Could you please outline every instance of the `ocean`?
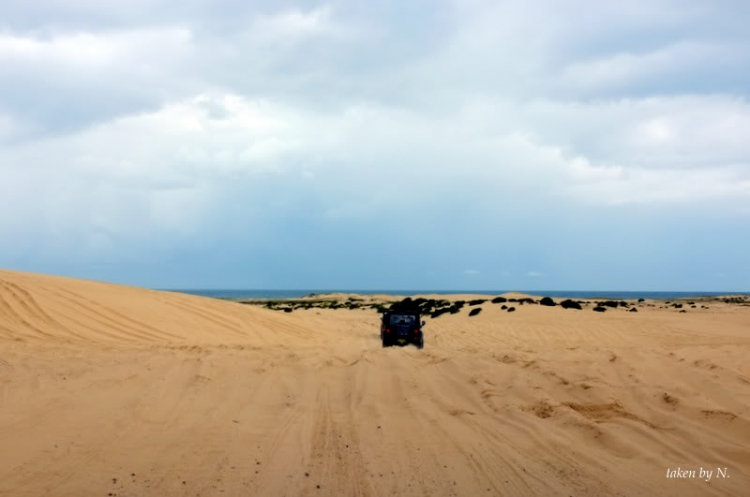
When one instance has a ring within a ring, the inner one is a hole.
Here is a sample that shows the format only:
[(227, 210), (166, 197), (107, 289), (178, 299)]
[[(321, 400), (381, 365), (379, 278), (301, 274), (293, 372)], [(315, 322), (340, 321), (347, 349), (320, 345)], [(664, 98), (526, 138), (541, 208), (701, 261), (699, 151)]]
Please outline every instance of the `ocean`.
[[(168, 291), (224, 299), (283, 299), (303, 297), (312, 293), (319, 294), (334, 293), (355, 293), (364, 295), (381, 294), (405, 296), (410, 296), (422, 294), (462, 294), (499, 295), (512, 290), (503, 290), (488, 291), (480, 290), (355, 290), (351, 289), (325, 290), (268, 290), (246, 289), (162, 289)], [(743, 292), (665, 291), (656, 292), (652, 291), (565, 291), (543, 290), (524, 290), (520, 292), (533, 295), (560, 298), (585, 299), (615, 299), (619, 300), (645, 298), (650, 299), (672, 300), (683, 298), (695, 298), (703, 296), (714, 296), (730, 294), (750, 294)]]

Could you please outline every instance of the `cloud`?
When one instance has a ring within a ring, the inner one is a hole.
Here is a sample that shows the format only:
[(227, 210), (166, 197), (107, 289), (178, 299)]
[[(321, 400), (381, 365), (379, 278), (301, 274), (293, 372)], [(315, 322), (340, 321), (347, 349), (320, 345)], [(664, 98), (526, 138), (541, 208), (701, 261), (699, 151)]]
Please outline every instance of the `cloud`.
[(536, 271), (531, 271), (527, 272), (527, 274), (528, 277), (539, 277), (543, 276), (543, 273)]
[[(750, 71), (745, 70), (750, 39), (742, 23), (746, 3), (635, 2), (626, 5), (541, 1), (518, 4), (490, 1), (368, 4), (221, 1), (222, 6), (189, 0), (178, 12), (164, 4), (141, 0), (113, 7), (86, 0), (58, 3), (6, 1), (0, 9), (0, 237), (17, 240), (12, 253), (21, 254), (28, 247), (117, 259), (125, 253), (147, 255), (152, 245), (182, 253), (185, 247), (214, 247), (227, 244), (279, 254), (293, 246), (332, 254), (336, 246), (381, 247), (379, 235), (389, 238), (391, 250), (412, 260), (442, 264), (473, 260), (490, 281), (493, 253), (524, 260), (544, 269), (556, 256), (543, 247), (576, 246), (573, 237), (598, 243), (602, 229), (631, 229), (635, 241), (661, 217), (678, 216), (731, 220), (735, 230), (749, 222), (750, 206)], [(517, 238), (515, 250), (502, 238), (510, 232)], [(318, 232), (331, 242), (312, 243)], [(384, 255), (374, 267), (389, 266)], [(515, 274), (521, 282), (533, 272)]]
[(252, 29), (248, 30), (247, 34), (260, 41), (277, 43), (302, 42), (313, 37), (325, 36), (338, 37), (354, 33), (345, 26), (335, 21), (332, 17), (332, 11), (330, 6), (323, 6), (307, 11), (293, 9), (270, 15), (263, 15), (258, 17)]
[[(621, 52), (597, 59), (573, 62), (564, 68), (561, 75), (560, 85), (570, 91), (584, 91), (595, 94), (606, 94), (614, 91), (646, 93), (650, 90), (659, 91), (666, 87), (701, 87), (701, 78), (697, 78), (696, 69), (700, 68), (703, 73), (734, 73), (737, 61), (748, 59), (747, 54), (742, 43), (691, 41), (678, 41), (671, 45), (656, 48), (643, 53)], [(738, 70), (734, 76), (741, 80), (746, 80), (747, 76)]]
[[(237, 94), (216, 93), (174, 102), (157, 110), (124, 117), (71, 134), (30, 141), (0, 151), (0, 162), (21, 165), (14, 189), (38, 190), (37, 177), (57, 178), (65, 189), (51, 188), (46, 193), (49, 203), (68, 206), (54, 209), (56, 218), (70, 208), (67, 224), (81, 225), (81, 210), (101, 202), (127, 201), (128, 223), (113, 205), (107, 225), (122, 236), (137, 235), (148, 225), (182, 233), (196, 232), (232, 206), (242, 204), (247, 211), (260, 212), (270, 205), (292, 210), (301, 206), (299, 199), (316, 200), (304, 209), (311, 215), (334, 219), (368, 219), (409, 209), (428, 217), (442, 211), (443, 200), (450, 197), (472, 209), (481, 207), (487, 214), (530, 202), (561, 203), (568, 205), (614, 205), (701, 202), (718, 206), (748, 198), (750, 170), (745, 162), (707, 165), (702, 160), (677, 166), (637, 162), (625, 153), (617, 162), (599, 162), (581, 153), (590, 151), (553, 145), (555, 136), (515, 132), (503, 119), (488, 119), (482, 106), (464, 108), (451, 119), (436, 121), (403, 109), (366, 104), (325, 111), (262, 99), (252, 100)], [(538, 114), (538, 104), (529, 107), (514, 105), (518, 116)], [(41, 222), (39, 206), (28, 207), (29, 220)], [(283, 192), (272, 192), (268, 186), (280, 182), (285, 185)], [(4, 207), (10, 209), (15, 199), (5, 196)], [(738, 161), (743, 143), (736, 141)], [(727, 137), (715, 138), (729, 145)]]
[(192, 33), (188, 28), (177, 26), (161, 26), (103, 32), (54, 32), (46, 35), (21, 33), (0, 33), (0, 89), (4, 96), (0, 101), (0, 111), (26, 123), (34, 133), (20, 138), (31, 138), (62, 134), (83, 129), (101, 122), (154, 109), (166, 104), (166, 93), (173, 98), (188, 97), (195, 89), (195, 84), (181, 78), (182, 69), (194, 50)]

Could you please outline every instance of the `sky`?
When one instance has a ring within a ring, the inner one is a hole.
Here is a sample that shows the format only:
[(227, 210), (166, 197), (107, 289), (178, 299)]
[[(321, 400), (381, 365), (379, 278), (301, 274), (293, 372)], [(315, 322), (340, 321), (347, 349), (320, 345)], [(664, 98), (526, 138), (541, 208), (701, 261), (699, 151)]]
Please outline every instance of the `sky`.
[(3, 0), (0, 4), (0, 264), (3, 268), (80, 277), (156, 288), (750, 291), (750, 31), (746, 29), (750, 3), (743, 0), (593, 2), (589, 0), (308, 2), (225, 0), (130, 0)]

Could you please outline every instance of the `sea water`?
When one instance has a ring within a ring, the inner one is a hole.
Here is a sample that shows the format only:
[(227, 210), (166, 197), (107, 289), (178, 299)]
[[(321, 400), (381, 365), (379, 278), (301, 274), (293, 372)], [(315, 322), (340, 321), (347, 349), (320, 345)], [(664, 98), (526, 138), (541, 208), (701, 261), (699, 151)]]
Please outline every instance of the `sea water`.
[(498, 295), (512, 291), (516, 291), (538, 296), (546, 296), (558, 298), (585, 299), (607, 299), (626, 300), (643, 298), (647, 299), (670, 300), (689, 298), (707, 297), (731, 294), (735, 294), (739, 292), (667, 291), (577, 291), (539, 290), (428, 290), (369, 290), (347, 289), (308, 289), (302, 290), (282, 289), (278, 290), (240, 289), (164, 289), (168, 291), (224, 299), (280, 299), (297, 298), (313, 294), (342, 293), (352, 293), (364, 295), (383, 294), (390, 295), (407, 296), (431, 294), (440, 294), (444, 295), (459, 294)]

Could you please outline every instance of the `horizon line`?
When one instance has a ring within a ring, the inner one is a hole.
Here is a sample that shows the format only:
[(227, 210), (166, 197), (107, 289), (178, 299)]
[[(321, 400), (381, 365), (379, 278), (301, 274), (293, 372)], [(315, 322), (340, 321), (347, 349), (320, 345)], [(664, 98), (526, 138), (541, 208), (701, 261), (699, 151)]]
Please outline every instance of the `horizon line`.
[(164, 291), (262, 291), (266, 292), (275, 291), (287, 291), (319, 293), (343, 293), (366, 292), (457, 292), (468, 293), (472, 292), (493, 293), (527, 292), (577, 292), (582, 293), (586, 292), (603, 293), (607, 292), (636, 293), (642, 292), (653, 293), (710, 293), (715, 294), (719, 293), (734, 294), (750, 294), (750, 290), (745, 291), (735, 290), (648, 290), (644, 289), (634, 290), (582, 290), (576, 289), (572, 290), (554, 289), (472, 289), (410, 289), (406, 288), (400, 289), (391, 289), (335, 288), (331, 289), (311, 288), (202, 288), (195, 287), (191, 288), (163, 288), (149, 287), (153, 290)]

